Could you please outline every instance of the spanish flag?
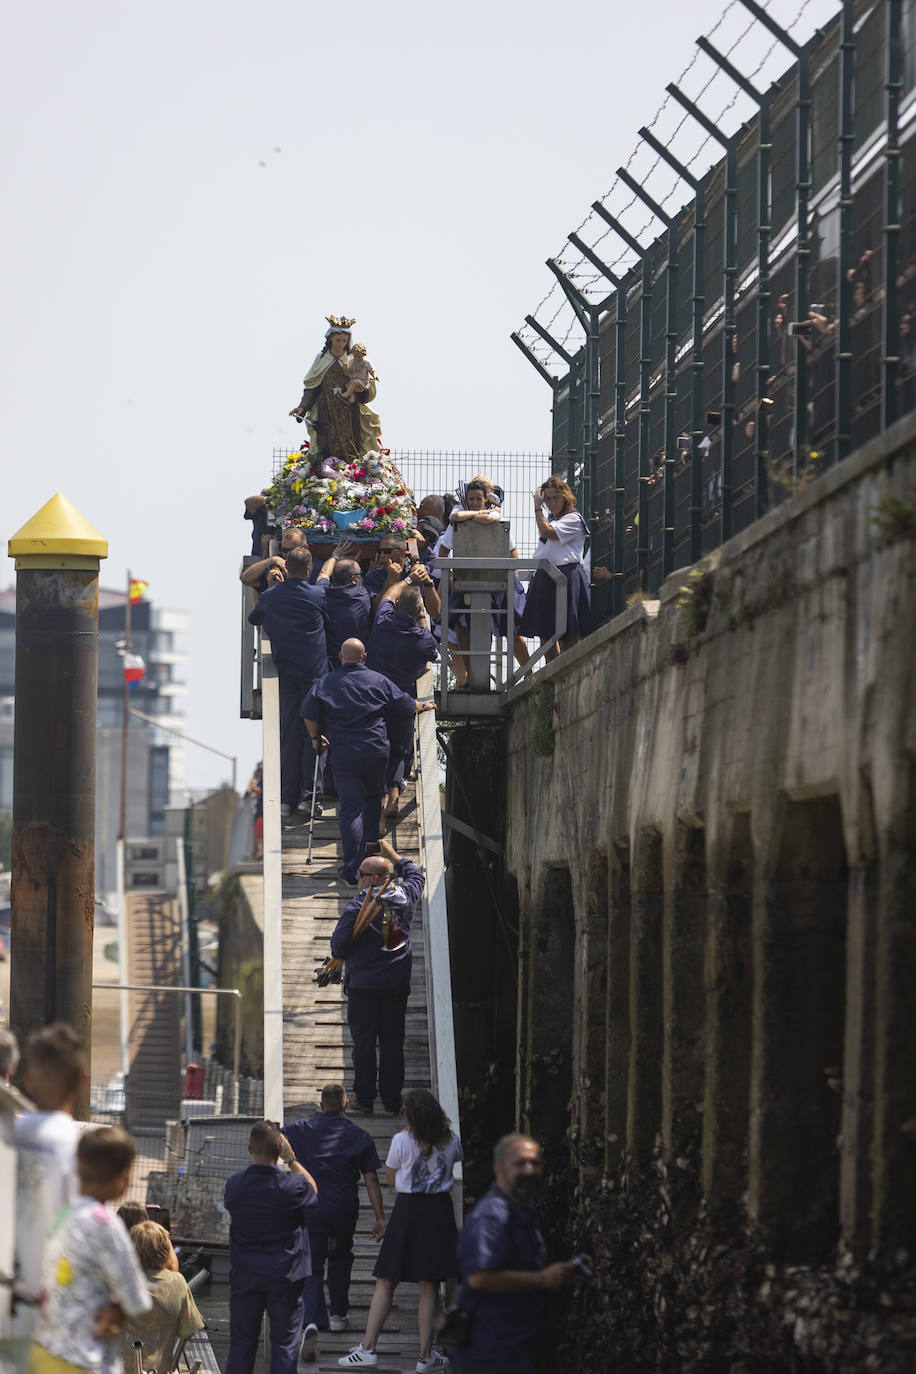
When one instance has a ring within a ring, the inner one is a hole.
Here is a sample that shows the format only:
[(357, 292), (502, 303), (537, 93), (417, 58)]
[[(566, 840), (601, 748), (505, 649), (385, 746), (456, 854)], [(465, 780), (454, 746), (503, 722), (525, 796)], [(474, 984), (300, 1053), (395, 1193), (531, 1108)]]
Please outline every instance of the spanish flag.
[(149, 587), (146, 581), (131, 578), (129, 585), (129, 599), (131, 606), (141, 600)]

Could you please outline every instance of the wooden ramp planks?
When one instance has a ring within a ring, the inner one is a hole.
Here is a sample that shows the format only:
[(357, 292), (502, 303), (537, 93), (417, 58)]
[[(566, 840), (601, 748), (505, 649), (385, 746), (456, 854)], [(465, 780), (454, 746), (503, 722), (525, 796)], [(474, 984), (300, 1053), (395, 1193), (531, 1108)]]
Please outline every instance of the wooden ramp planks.
[[(282, 850), (283, 886), (283, 1032), (284, 1120), (291, 1121), (318, 1110), (318, 1097), (325, 1082), (341, 1082), (348, 1090), (353, 1084), (345, 999), (338, 984), (321, 990), (314, 981), (315, 971), (329, 952), (329, 937), (345, 904), (355, 892), (337, 879), (336, 871), (341, 861), (336, 812), (330, 800), (322, 817), (316, 821), (311, 865), (306, 866), (307, 827), (284, 828)], [(350, 1291), (350, 1329), (343, 1333), (319, 1333), (317, 1363), (301, 1367), (318, 1373), (337, 1368), (337, 1359), (362, 1338), (374, 1284), (372, 1272), (379, 1245), (371, 1237), (373, 1215), (363, 1188)], [(423, 910), (418, 911), (412, 930), (413, 968), (405, 1035), (405, 1087), (430, 1085)], [(378, 1343), (379, 1371), (413, 1371), (418, 1353), (416, 1322), (417, 1286), (406, 1283), (397, 1289), (394, 1306)], [(418, 863), (419, 836), (413, 783), (402, 796), (400, 817), (391, 824), (389, 838), (399, 854)], [(386, 1213), (394, 1204), (394, 1192), (384, 1187), (384, 1162), (392, 1136), (404, 1123), (386, 1114), (377, 1101), (374, 1115), (353, 1117), (374, 1138), (381, 1161)]]

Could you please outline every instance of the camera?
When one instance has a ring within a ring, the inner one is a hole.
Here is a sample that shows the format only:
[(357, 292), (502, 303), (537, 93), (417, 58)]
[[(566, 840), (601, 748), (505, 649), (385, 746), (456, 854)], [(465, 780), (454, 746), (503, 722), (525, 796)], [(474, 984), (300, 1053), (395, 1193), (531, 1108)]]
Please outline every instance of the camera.
[(380, 854), (380, 846), (378, 842), (365, 842), (365, 853), (366, 857), (376, 856)]
[(594, 1276), (594, 1272), (591, 1257), (583, 1252), (572, 1257), (570, 1262), (579, 1272), (584, 1279), (591, 1280)]

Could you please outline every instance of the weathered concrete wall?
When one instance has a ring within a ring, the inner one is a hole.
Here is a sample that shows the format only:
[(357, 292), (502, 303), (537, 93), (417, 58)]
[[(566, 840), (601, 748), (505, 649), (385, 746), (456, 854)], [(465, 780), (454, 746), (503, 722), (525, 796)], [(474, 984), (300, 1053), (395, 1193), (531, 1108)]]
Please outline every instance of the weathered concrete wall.
[[(214, 902), (219, 918), (219, 986), (238, 989), (242, 992), (241, 1072), (257, 1079), (263, 1078), (263, 885), (261, 874), (239, 874), (225, 877)], [(235, 1006), (227, 1004), (233, 999), (218, 998), (217, 1040), (218, 1056), (224, 1065), (232, 1065)]]
[[(828, 1260), (841, 1241), (855, 1254), (895, 1255), (912, 1241), (916, 1219), (916, 865), (916, 421), (909, 417), (703, 563), (668, 580), (659, 601), (637, 605), (514, 693), (507, 736), (507, 863), (518, 882), (521, 917), (519, 1110), (534, 1132), (559, 1142), (568, 1126), (581, 1186), (626, 1175), (631, 1187), (674, 1165), (681, 1179), (668, 1221), (669, 1239), (690, 1232), (700, 1213), (743, 1219), (777, 1259)], [(549, 758), (531, 749), (543, 737), (551, 690), (555, 746)]]

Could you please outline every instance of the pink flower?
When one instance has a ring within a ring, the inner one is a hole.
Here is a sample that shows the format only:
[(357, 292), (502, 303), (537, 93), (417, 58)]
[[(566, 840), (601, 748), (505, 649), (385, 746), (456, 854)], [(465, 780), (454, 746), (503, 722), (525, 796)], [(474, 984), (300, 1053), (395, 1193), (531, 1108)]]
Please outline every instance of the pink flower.
[(395, 519), (393, 523), (393, 528), (398, 530), (402, 530), (406, 528), (406, 523), (401, 517)]
[(369, 532), (373, 527), (373, 522), (370, 518), (365, 518), (359, 522), (359, 528)]

